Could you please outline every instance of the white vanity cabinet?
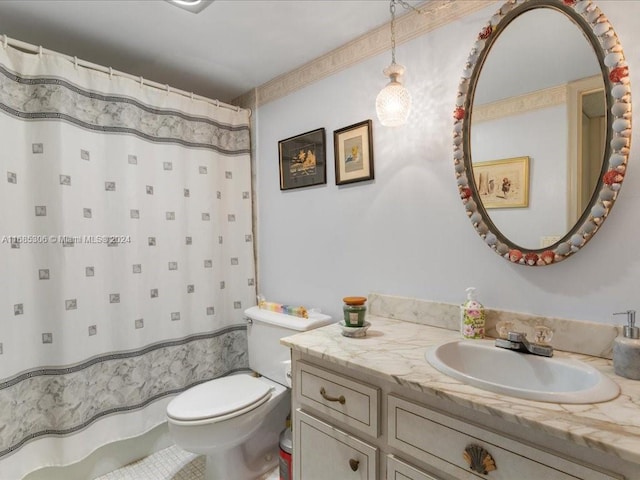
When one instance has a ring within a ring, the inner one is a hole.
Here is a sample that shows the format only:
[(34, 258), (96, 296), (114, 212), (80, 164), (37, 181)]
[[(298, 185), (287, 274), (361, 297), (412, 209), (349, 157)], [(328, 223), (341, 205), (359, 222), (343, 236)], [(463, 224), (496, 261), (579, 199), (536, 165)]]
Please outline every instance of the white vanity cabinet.
[(295, 367), (295, 383), (294, 387), (296, 396), (303, 407), (318, 411), (343, 424), (372, 437), (377, 438), (379, 434), (380, 400), (380, 389), (340, 374), (313, 365), (307, 362), (298, 361)]
[(440, 480), (438, 477), (432, 476), (410, 465), (393, 455), (387, 455), (387, 463), (386, 476), (387, 480)]
[[(623, 477), (610, 475), (548, 453), (540, 449), (455, 418), (413, 402), (407, 401), (395, 395), (388, 395), (388, 445), (408, 455), (430, 465), (445, 473), (451, 474), (454, 478), (465, 479), (485, 478), (496, 480), (512, 480), (518, 478), (565, 480), (577, 479), (588, 480), (611, 480)], [(473, 465), (473, 470), (469, 464), (469, 459)]]
[[(376, 439), (379, 433), (380, 401), (380, 389), (304, 361), (296, 361), (293, 368), (294, 396), (294, 449), (297, 453), (294, 457), (294, 466), (295, 478), (314, 480), (348, 480), (352, 479), (371, 480), (378, 480), (378, 448), (357, 437), (359, 433)], [(319, 414), (329, 419), (331, 423), (324, 422), (312, 415)]]
[(371, 445), (349, 434), (302, 411), (298, 410), (295, 415), (294, 434), (294, 447), (297, 458), (294, 469), (294, 478), (300, 479), (331, 480), (377, 480), (378, 449)]
[(562, 452), (550, 449), (558, 445), (530, 434), (525, 427), (516, 439), (500, 419), (469, 410), (441, 399), (435, 399), (386, 380), (294, 351), (293, 355), (294, 479), (299, 480), (474, 480), (480, 478), (491, 480), (533, 479), (566, 480), (609, 480), (618, 479), (637, 480), (640, 476), (625, 476), (608, 471), (587, 450), (581, 458), (573, 458), (565, 452), (574, 452), (569, 446)]

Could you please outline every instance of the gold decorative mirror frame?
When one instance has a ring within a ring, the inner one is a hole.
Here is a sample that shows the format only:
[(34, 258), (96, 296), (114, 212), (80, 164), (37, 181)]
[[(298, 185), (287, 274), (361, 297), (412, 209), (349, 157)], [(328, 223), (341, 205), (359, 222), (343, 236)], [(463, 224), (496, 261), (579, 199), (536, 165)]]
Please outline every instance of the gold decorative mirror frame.
[[(467, 214), (477, 232), (489, 247), (502, 257), (513, 263), (528, 266), (544, 266), (560, 262), (580, 250), (599, 230), (613, 207), (624, 179), (628, 160), (631, 136), (631, 98), (628, 67), (619, 39), (607, 18), (593, 0), (509, 0), (501, 7), (480, 32), (468, 58), (459, 87), (454, 114), (454, 163), (458, 189)], [(484, 62), (498, 36), (513, 19), (533, 8), (552, 8), (566, 14), (581, 30), (593, 48), (601, 68), (607, 104), (606, 138), (601, 175), (588, 205), (573, 227), (560, 239), (549, 247), (538, 249), (523, 248), (507, 238), (495, 227), (482, 202), (473, 175), (470, 143), (471, 116), (476, 85)]]

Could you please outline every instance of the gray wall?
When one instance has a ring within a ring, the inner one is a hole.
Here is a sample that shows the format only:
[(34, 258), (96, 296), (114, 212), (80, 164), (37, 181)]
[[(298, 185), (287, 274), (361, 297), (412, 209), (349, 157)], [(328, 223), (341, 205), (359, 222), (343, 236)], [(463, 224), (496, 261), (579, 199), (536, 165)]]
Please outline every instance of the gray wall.
[[(541, 268), (521, 267), (501, 259), (484, 244), (467, 218), (457, 192), (452, 161), (452, 113), (461, 71), (478, 32), (497, 8), (492, 6), (397, 47), (397, 59), (407, 67), (406, 85), (412, 91), (414, 107), (407, 126), (394, 129), (382, 127), (375, 117), (374, 98), (385, 83), (381, 70), (390, 63), (390, 53), (374, 57), (276, 101), (264, 105), (256, 111), (259, 287), (268, 300), (316, 306), (333, 315), (341, 316), (342, 296), (375, 292), (453, 303), (463, 302), (465, 287), (477, 286), (480, 300), (488, 307), (544, 315), (609, 323), (614, 321), (610, 313), (630, 308), (640, 309), (640, 254), (636, 248), (640, 231), (636, 212), (640, 208), (638, 155), (640, 128), (636, 125), (627, 177), (617, 203), (601, 231), (578, 254), (559, 264)], [(327, 128), (328, 180), (326, 185), (283, 192), (279, 191), (278, 140), (321, 127)], [(375, 181), (337, 187), (334, 179), (333, 130), (367, 119), (373, 119)], [(623, 44), (633, 80), (640, 77), (640, 33), (635, 19), (640, 18), (640, 1), (600, 1)], [(631, 83), (635, 111), (640, 111), (640, 80)]]

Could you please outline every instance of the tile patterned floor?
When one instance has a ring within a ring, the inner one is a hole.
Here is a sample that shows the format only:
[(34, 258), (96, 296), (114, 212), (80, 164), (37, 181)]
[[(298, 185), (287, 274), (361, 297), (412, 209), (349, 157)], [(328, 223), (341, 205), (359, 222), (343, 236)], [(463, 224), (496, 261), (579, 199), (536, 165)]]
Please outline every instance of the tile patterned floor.
[[(185, 451), (174, 445), (105, 475), (94, 480), (203, 480), (204, 472), (204, 457)], [(279, 480), (279, 475), (277, 467), (274, 471), (264, 476), (261, 480)]]

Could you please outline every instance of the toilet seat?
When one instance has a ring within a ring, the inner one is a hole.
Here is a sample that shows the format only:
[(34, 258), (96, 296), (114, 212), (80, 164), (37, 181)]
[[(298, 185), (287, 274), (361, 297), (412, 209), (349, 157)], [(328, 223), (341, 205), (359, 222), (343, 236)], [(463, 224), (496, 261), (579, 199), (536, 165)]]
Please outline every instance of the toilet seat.
[(167, 416), (176, 423), (211, 423), (226, 420), (243, 414), (256, 408), (270, 399), (273, 390), (271, 386), (257, 378), (246, 374), (240, 374), (211, 380), (184, 391), (170, 402), (167, 407)]

